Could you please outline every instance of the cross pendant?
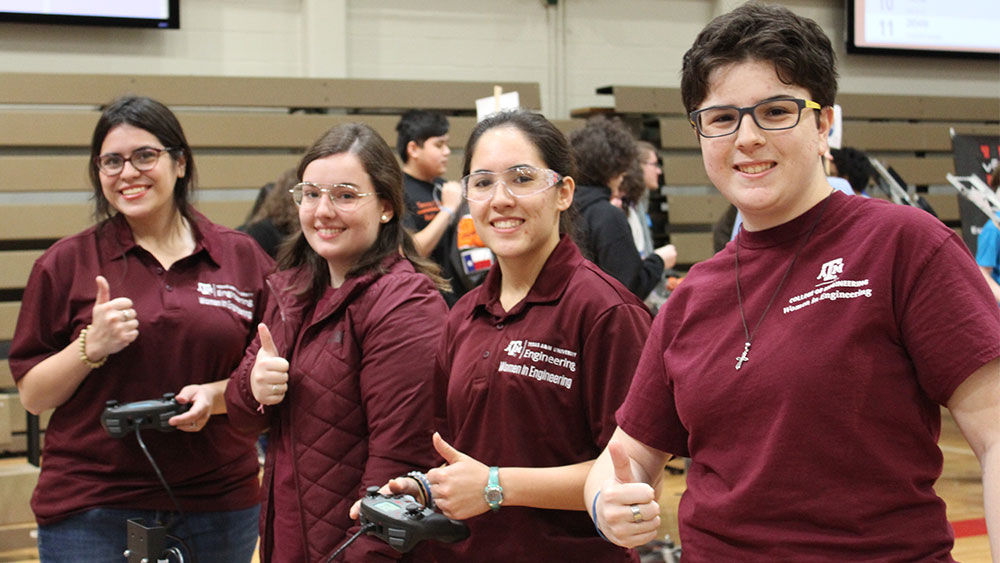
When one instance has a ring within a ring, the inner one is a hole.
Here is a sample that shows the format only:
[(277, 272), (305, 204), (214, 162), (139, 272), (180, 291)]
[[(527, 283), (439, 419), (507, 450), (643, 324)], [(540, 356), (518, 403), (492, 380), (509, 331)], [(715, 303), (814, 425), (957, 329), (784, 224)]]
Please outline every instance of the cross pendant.
[(741, 356), (737, 358), (737, 362), (735, 368), (736, 370), (740, 370), (743, 363), (748, 361), (748, 353), (750, 348), (751, 342), (745, 342), (745, 347)]

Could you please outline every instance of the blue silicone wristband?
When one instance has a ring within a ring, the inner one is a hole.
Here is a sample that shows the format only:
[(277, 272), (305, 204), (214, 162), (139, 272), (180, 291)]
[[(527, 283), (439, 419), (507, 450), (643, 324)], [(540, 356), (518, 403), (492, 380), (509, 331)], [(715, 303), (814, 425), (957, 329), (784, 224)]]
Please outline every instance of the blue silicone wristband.
[(596, 504), (599, 497), (601, 493), (600, 489), (595, 495), (592, 504), (592, 509), (591, 514), (592, 520), (594, 524), (595, 529), (600, 537), (606, 541), (610, 542), (606, 536), (602, 532), (599, 527), (597, 523), (596, 514)]

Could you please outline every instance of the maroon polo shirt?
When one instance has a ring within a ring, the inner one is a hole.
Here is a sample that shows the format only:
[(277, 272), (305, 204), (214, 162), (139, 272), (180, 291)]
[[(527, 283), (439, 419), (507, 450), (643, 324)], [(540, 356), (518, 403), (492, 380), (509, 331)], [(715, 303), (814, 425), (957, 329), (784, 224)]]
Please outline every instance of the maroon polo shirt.
[[(86, 377), (69, 400), (54, 410), (45, 435), (41, 475), (31, 503), (39, 524), (50, 524), (73, 513), (99, 506), (173, 510), (173, 505), (132, 433), (118, 440), (107, 434), (99, 422), (107, 400), (127, 402), (157, 398), (168, 392), (177, 393), (184, 385), (224, 380), (239, 362), (265, 306), (264, 278), (274, 264), (249, 236), (213, 224), (197, 213), (197, 233), (194, 253), (164, 270), (151, 254), (136, 244), (122, 216), (57, 242), (36, 261), (26, 287), (10, 353), (10, 365), (15, 380), (21, 379), (33, 366), (72, 343), (91, 320), (98, 274), (108, 279), (112, 296), (132, 299), (139, 323), (139, 337)], [(252, 437), (235, 431), (224, 416), (213, 416), (201, 433), (145, 431), (142, 437), (185, 511), (235, 510), (249, 507), (257, 503), (257, 463)]]
[[(507, 312), (499, 302), (501, 270), (493, 267), (483, 285), (464, 296), (450, 313), (447, 331), (438, 356), (436, 411), (443, 436), (459, 449), (487, 465), (542, 467), (572, 464), (597, 458), (615, 429), (614, 412), (624, 398), (651, 322), (648, 310), (627, 288), (582, 257), (572, 240), (564, 236), (549, 258), (525, 299)], [(489, 512), (466, 521), (472, 534), (468, 540), (452, 545), (441, 544), (442, 560), (511, 561), (637, 561), (635, 554), (600, 539), (587, 513), (506, 506), (495, 512)]]

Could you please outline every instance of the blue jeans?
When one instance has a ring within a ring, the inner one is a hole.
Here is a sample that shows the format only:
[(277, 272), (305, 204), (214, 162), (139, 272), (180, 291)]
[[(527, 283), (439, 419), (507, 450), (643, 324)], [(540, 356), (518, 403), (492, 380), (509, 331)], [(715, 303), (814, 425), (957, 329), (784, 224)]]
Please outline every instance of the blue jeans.
[[(168, 537), (166, 548), (178, 547), (183, 554), (185, 563), (194, 561), (189, 550), (195, 551), (197, 563), (229, 562), (238, 563), (251, 561), (257, 542), (259, 507), (233, 511), (185, 513), (182, 521), (175, 513), (154, 510), (95, 508), (50, 525), (38, 527), (38, 543), (40, 560), (44, 563), (106, 563), (126, 561), (124, 554), (127, 546), (126, 522), (130, 519), (141, 519), (146, 527), (168, 522), (173, 515), (175, 521), (167, 531), (168, 536), (180, 537), (186, 546)], [(172, 563), (181, 561), (173, 553), (168, 560)], [(154, 562), (158, 556), (168, 557), (164, 554), (150, 553)]]

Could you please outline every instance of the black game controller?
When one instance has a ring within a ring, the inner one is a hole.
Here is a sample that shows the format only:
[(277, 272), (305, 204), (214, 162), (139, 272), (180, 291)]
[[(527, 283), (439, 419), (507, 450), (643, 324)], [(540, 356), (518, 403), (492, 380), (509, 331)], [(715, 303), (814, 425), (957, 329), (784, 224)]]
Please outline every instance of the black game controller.
[(379, 493), (379, 487), (368, 487), (366, 496), (361, 500), (360, 513), (360, 524), (372, 526), (368, 533), (381, 539), (400, 552), (409, 552), (418, 542), (428, 539), (451, 543), (466, 539), (469, 535), (469, 528), (462, 522), (450, 519), (431, 509), (423, 507), (408, 495), (383, 495)]
[(181, 404), (176, 401), (173, 393), (165, 393), (161, 399), (157, 399), (133, 402), (119, 405), (117, 401), (108, 401), (101, 417), (101, 424), (112, 437), (121, 438), (137, 428), (142, 429), (152, 428), (161, 432), (174, 431), (175, 427), (169, 425), (168, 421), (171, 417), (188, 411), (191, 407), (191, 403)]

